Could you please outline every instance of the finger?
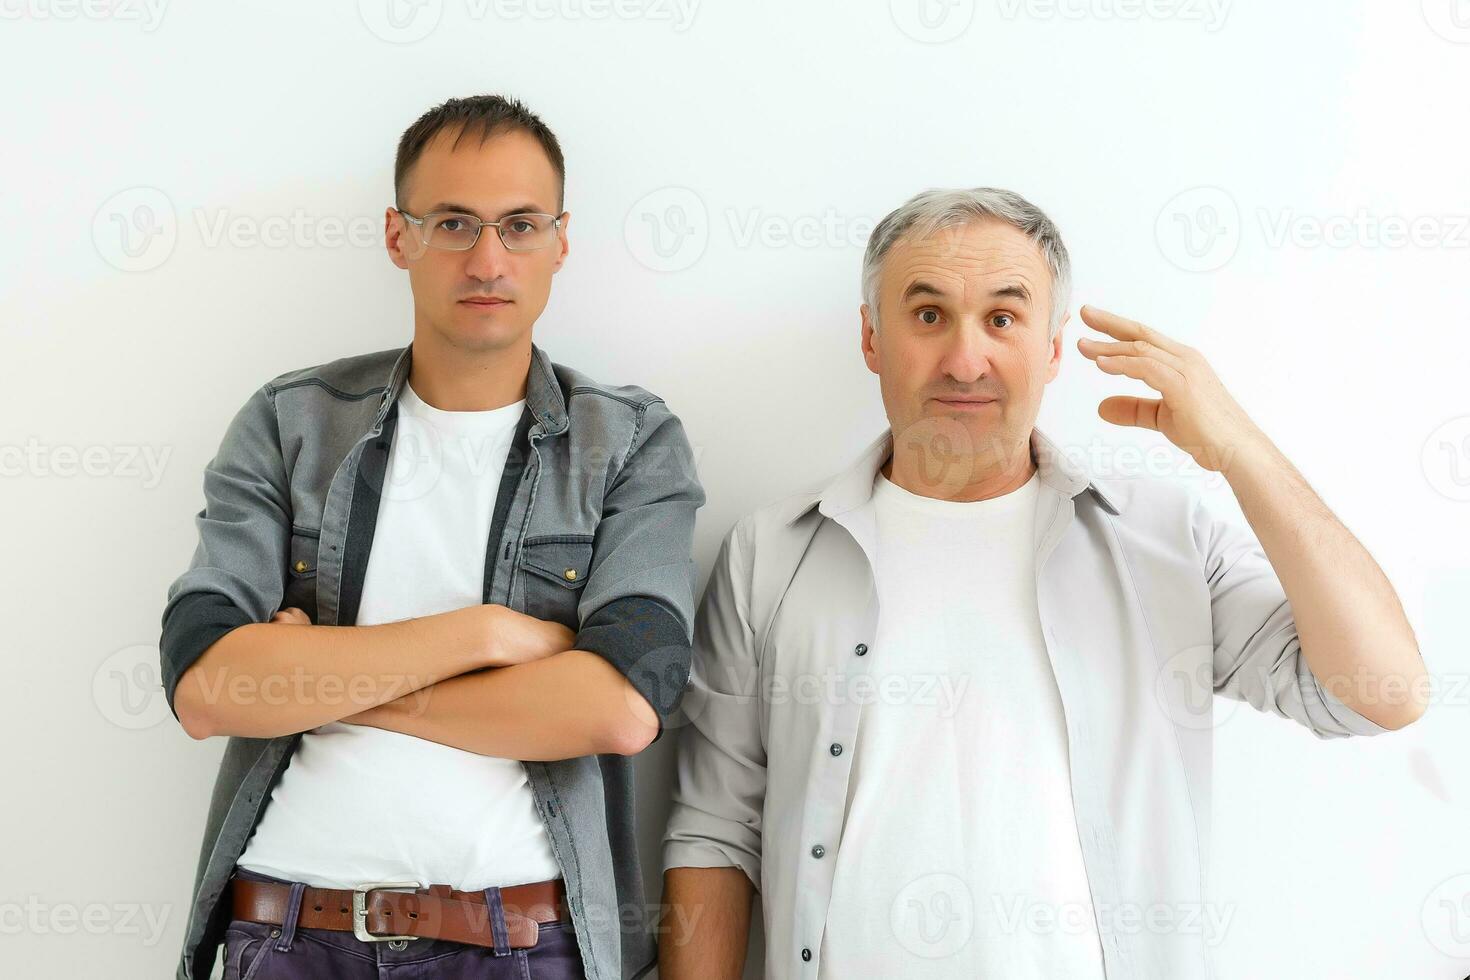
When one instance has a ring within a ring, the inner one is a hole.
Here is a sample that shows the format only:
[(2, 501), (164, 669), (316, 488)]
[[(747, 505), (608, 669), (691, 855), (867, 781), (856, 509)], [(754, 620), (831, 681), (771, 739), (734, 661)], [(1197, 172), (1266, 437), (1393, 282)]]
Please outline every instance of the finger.
[(1163, 402), (1159, 399), (1143, 399), (1131, 396), (1112, 396), (1103, 400), (1098, 407), (1098, 415), (1106, 421), (1117, 425), (1146, 428), (1159, 431), (1158, 414)]
[(1079, 311), (1084, 323), (1119, 340), (1125, 341), (1136, 340), (1145, 340), (1160, 348), (1176, 354), (1182, 353), (1179, 344), (1161, 333), (1141, 323), (1089, 305), (1083, 305)]
[(1186, 372), (1186, 366), (1182, 358), (1145, 340), (1109, 342), (1088, 338), (1078, 338), (1078, 350), (1086, 357), (1093, 359), (1100, 355), (1117, 356), (1136, 356), (1153, 357), (1173, 368), (1182, 375)]
[(1176, 390), (1183, 379), (1182, 374), (1160, 361), (1152, 358), (1133, 356), (1110, 356), (1104, 355), (1097, 358), (1094, 363), (1105, 373), (1127, 376), (1143, 382), (1158, 391), (1166, 395)]

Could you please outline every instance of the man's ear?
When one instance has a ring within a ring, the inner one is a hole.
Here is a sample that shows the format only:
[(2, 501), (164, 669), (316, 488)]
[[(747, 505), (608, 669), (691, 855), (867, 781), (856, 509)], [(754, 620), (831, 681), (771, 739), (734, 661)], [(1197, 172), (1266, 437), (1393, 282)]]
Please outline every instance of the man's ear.
[(405, 223), (394, 208), (389, 207), (385, 209), (384, 241), (386, 250), (393, 264), (401, 269), (408, 269), (409, 263), (404, 251), (403, 242), (404, 227)]
[(559, 253), (554, 264), (553, 272), (559, 271), (563, 264), (569, 252), (569, 240), (567, 232), (571, 216), (569, 211), (564, 211), (561, 215), (561, 222), (558, 231), (558, 245)]
[(868, 304), (864, 303), (860, 306), (861, 324), (861, 349), (866, 365), (873, 374), (880, 374), (880, 358), (874, 343), (877, 330), (876, 318)]
[(1058, 328), (1056, 335), (1050, 342), (1049, 360), (1047, 368), (1046, 381), (1050, 382), (1056, 378), (1061, 367), (1062, 342), (1066, 325), (1070, 319), (1070, 311), (1063, 316)]

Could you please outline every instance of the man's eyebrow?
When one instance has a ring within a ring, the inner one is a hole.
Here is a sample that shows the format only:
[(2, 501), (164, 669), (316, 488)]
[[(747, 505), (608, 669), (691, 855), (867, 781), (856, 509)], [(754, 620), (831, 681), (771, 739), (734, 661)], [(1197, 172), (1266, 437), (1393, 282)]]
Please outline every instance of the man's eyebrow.
[[(938, 298), (945, 298), (950, 294), (939, 286), (924, 280), (917, 280), (906, 288), (901, 298), (901, 302), (906, 302), (915, 296), (932, 296)], [(1002, 285), (993, 290), (990, 295), (992, 299), (1013, 298), (1029, 304), (1032, 296), (1024, 283), (1015, 282)]]
[(1018, 299), (1026, 303), (1031, 303), (1031, 296), (1024, 283), (1011, 283), (999, 287), (990, 294), (992, 298), (1008, 297)]
[[(426, 213), (449, 211), (468, 214), (484, 220), (478, 211), (466, 205), (447, 201), (438, 203), (430, 207)], [(510, 215), (528, 213), (549, 213), (537, 205), (528, 203), (519, 205), (505, 210), (493, 220), (499, 220)]]
[(902, 294), (901, 301), (906, 302), (913, 297), (925, 295), (943, 298), (947, 296), (947, 292), (938, 286), (923, 280), (917, 280), (909, 285)]

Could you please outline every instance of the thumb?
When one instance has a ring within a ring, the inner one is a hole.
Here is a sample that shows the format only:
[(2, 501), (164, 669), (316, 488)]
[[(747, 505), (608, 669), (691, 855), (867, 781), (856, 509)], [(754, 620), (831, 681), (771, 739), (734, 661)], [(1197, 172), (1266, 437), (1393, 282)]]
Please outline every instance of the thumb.
[(1162, 399), (1144, 399), (1132, 396), (1111, 396), (1101, 402), (1098, 409), (1099, 416), (1105, 420), (1116, 425), (1140, 427), (1159, 431), (1158, 412), (1162, 403)]

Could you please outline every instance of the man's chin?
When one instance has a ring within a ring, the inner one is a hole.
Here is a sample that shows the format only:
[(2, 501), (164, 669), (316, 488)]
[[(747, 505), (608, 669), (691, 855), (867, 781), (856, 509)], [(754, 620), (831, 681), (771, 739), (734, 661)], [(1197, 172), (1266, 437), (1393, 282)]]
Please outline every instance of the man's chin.
[(457, 346), (466, 346), (480, 348), (499, 348), (513, 345), (525, 335), (528, 329), (519, 315), (514, 303), (489, 311), (483, 311), (467, 308), (466, 304), (456, 303), (448, 323), (440, 329), (449, 341)]
[(1004, 414), (1001, 402), (994, 402), (982, 407), (955, 407), (931, 400), (924, 403), (921, 416), (912, 423), (915, 427), (914, 435), (942, 441), (935, 444), (936, 451), (966, 455), (986, 454), (1005, 449), (1015, 436)]

